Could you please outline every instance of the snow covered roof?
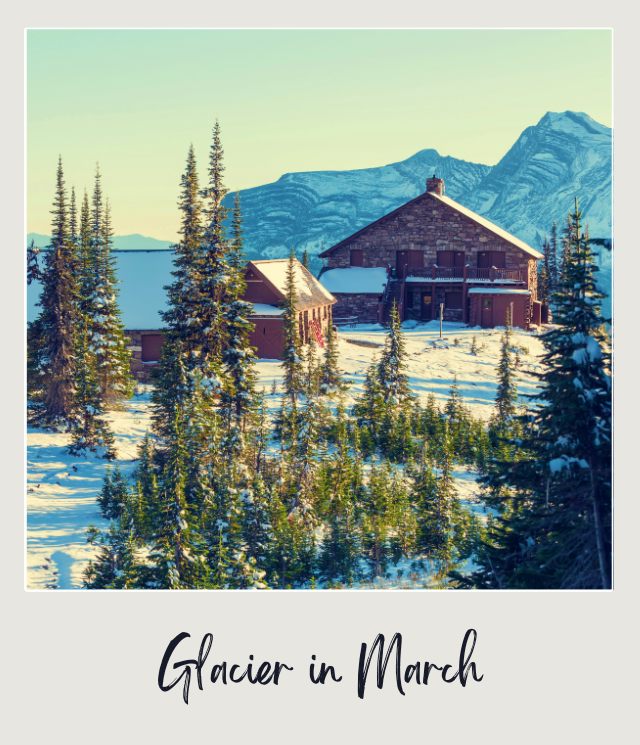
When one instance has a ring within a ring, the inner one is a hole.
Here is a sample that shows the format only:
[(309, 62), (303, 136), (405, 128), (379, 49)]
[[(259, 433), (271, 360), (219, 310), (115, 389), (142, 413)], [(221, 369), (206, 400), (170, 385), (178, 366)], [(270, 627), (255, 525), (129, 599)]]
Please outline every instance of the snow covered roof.
[(504, 240), (519, 248), (534, 258), (539, 259), (543, 259), (543, 254), (533, 248), (507, 231), (499, 227), (490, 221), (448, 197), (434, 192), (428, 192), (429, 196), (443, 203), (482, 226)]
[[(165, 287), (172, 282), (173, 251), (151, 250), (149, 251), (113, 251), (113, 255), (118, 283), (118, 296), (123, 324), (127, 330), (156, 330), (164, 327), (160, 313), (168, 308)], [(27, 320), (32, 321), (37, 318), (39, 311), (37, 304), (41, 290), (40, 282), (33, 282), (27, 289)], [(254, 303), (254, 314), (276, 316), (282, 314), (282, 309), (272, 305)], [(313, 281), (321, 288), (322, 304), (335, 301), (310, 274)], [(266, 262), (254, 262), (260, 266)]]
[[(333, 296), (303, 264), (296, 260), (294, 264), (296, 290), (297, 288), (297, 306), (303, 309), (320, 305), (332, 304), (336, 302)], [(289, 259), (276, 259), (274, 260), (259, 260), (247, 262), (282, 296), (283, 301), (286, 297), (286, 278)]]
[(498, 288), (473, 287), (468, 290), (468, 294), (485, 294), (492, 295), (496, 294), (519, 295), (529, 295), (531, 294), (530, 290), (524, 289)]
[(321, 283), (332, 293), (367, 294), (382, 294), (388, 280), (386, 268), (347, 267), (331, 269), (324, 272), (320, 278)]
[(272, 305), (261, 303), (253, 303), (253, 315), (260, 316), (279, 316), (284, 313), (284, 309), (280, 307)]
[[(173, 251), (157, 250), (149, 251), (113, 251), (119, 295), (119, 304), (123, 323), (126, 329), (137, 330), (154, 330), (163, 328), (160, 312), (167, 309), (166, 293), (164, 287), (172, 281), (171, 275), (173, 255)], [(40, 282), (33, 282), (27, 289), (27, 321), (35, 320), (39, 312), (39, 308), (36, 304), (41, 292)]]

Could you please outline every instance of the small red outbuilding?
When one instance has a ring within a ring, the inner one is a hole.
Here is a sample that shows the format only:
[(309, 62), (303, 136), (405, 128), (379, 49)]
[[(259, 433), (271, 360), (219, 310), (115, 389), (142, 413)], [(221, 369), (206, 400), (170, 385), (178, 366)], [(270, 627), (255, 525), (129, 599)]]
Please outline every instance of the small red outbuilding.
[[(247, 287), (244, 299), (253, 304), (253, 314), (251, 318), (254, 324), (254, 328), (250, 336), (250, 343), (255, 347), (259, 358), (282, 359), (284, 336), (283, 314), (286, 297), (286, 283), (288, 259), (271, 260), (248, 261), (245, 275)], [(332, 323), (332, 307), (336, 300), (333, 296), (297, 259), (294, 265), (294, 274), (297, 298), (296, 303), (300, 339), (306, 344), (311, 337), (322, 347), (330, 323)]]

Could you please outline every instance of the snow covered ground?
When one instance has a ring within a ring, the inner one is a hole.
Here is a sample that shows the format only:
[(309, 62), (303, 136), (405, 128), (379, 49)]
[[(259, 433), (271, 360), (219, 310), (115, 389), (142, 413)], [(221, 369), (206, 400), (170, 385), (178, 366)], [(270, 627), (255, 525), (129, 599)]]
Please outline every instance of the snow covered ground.
[[(108, 463), (103, 459), (93, 456), (73, 457), (66, 452), (69, 435), (29, 428), (27, 439), (27, 588), (39, 589), (53, 587), (68, 589), (81, 587), (84, 568), (95, 553), (95, 548), (86, 543), (86, 530), (89, 525), (104, 526), (96, 500)], [(109, 417), (116, 439), (117, 463), (125, 474), (132, 469), (137, 453), (137, 445), (150, 427), (149, 390), (133, 398), (124, 411), (112, 412)]]
[[(431, 392), (440, 405), (446, 400), (455, 375), (465, 403), (476, 417), (487, 419), (492, 415), (496, 392), (496, 375), (503, 329), (489, 329), (473, 328), (459, 323), (443, 323), (443, 338), (439, 339), (439, 322), (422, 323), (408, 322), (403, 324), (408, 363), (407, 370), (412, 390), (423, 403)], [(351, 403), (362, 391), (367, 368), (380, 353), (384, 344), (386, 330), (378, 324), (352, 326), (339, 329), (340, 366), (350, 384), (345, 403)], [(512, 334), (513, 344), (522, 348), (521, 363), (516, 375), (519, 394), (524, 396), (535, 393), (536, 380), (531, 374), (542, 370), (539, 358), (543, 350), (539, 334), (515, 329)], [(276, 360), (261, 360), (258, 366), (259, 383), (270, 393), (274, 379), (277, 385), (281, 379), (280, 363)], [(472, 355), (470, 351), (473, 336), (481, 348), (478, 355)]]
[[(96, 551), (86, 543), (86, 527), (102, 524), (96, 500), (108, 462), (95, 457), (74, 457), (66, 454), (68, 435), (31, 429), (28, 433), (27, 472), (27, 587), (35, 589), (54, 587), (69, 589), (81, 587), (83, 570)], [(496, 372), (500, 350), (501, 330), (470, 328), (459, 324), (445, 323), (441, 340), (437, 321), (426, 324), (406, 323), (404, 327), (410, 380), (413, 391), (422, 401), (432, 392), (440, 404), (446, 400), (453, 378), (457, 376), (460, 392), (475, 416), (491, 417), (496, 390)], [(379, 325), (361, 325), (339, 331), (340, 364), (350, 384), (345, 403), (349, 403), (361, 392), (367, 367), (381, 351), (386, 331)], [(140, 387), (141, 392), (130, 401), (125, 410), (111, 413), (110, 420), (116, 437), (117, 463), (125, 473), (133, 468), (137, 445), (150, 427), (149, 387)], [(540, 359), (542, 344), (538, 334), (514, 330), (513, 342), (523, 349), (517, 375), (518, 390), (522, 395), (535, 392), (535, 380), (530, 374), (541, 370)], [(281, 366), (278, 360), (260, 360), (258, 364), (258, 385), (264, 388), (270, 412), (275, 411), (280, 403)], [(459, 496), (479, 514), (484, 514), (484, 507), (476, 502), (477, 487), (472, 473), (458, 468), (455, 478)], [(402, 587), (414, 582), (410, 576), (413, 570), (406, 566), (401, 576), (372, 586)], [(481, 350), (476, 357), (469, 352), (474, 335)], [(274, 381), (278, 390), (274, 396), (271, 392)]]

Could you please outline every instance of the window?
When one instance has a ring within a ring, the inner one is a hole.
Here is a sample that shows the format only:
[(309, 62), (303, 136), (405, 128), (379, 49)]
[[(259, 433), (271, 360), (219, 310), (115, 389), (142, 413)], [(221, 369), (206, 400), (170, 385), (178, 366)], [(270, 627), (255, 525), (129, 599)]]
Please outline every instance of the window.
[(441, 267), (449, 267), (463, 269), (465, 262), (465, 255), (464, 251), (454, 251), (449, 250), (445, 251), (437, 251), (437, 265)]
[(445, 307), (448, 309), (457, 310), (462, 309), (462, 291), (447, 291), (445, 295)]
[(363, 249), (350, 249), (350, 265), (354, 266), (363, 267)]
[(506, 256), (504, 251), (482, 251), (478, 253), (478, 268), (489, 268), (493, 266), (497, 268), (505, 268), (506, 264)]

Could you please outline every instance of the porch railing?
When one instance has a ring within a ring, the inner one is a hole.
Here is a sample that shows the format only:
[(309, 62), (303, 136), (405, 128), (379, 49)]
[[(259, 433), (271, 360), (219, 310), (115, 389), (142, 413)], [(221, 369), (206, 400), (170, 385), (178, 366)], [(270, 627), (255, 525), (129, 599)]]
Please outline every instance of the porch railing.
[(418, 268), (411, 268), (407, 270), (406, 277), (417, 277), (434, 280), (455, 280), (463, 282), (476, 280), (485, 281), (506, 281), (524, 282), (523, 270), (519, 269), (512, 269), (492, 267), (480, 268), (467, 265), (463, 267), (443, 267), (435, 264), (430, 267)]

